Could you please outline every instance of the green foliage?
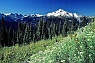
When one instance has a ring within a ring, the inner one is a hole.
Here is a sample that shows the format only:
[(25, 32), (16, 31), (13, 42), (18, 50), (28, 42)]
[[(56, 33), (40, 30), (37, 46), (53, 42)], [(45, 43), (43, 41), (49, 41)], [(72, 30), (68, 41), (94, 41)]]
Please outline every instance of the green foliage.
[(33, 42), (28, 45), (23, 46), (19, 46), (17, 43), (15, 46), (7, 47), (0, 48), (0, 63), (21, 63), (25, 61), (26, 59), (27, 61), (27, 57), (28, 58), (32, 55), (39, 52), (40, 51), (45, 51), (46, 50), (48, 46), (52, 46), (56, 41), (57, 40), (58, 41), (62, 40), (62, 36), (61, 35), (56, 38), (54, 36), (52, 40), (48, 39), (49, 40), (42, 40), (38, 41), (35, 43), (33, 43)]
[[(71, 34), (64, 38), (59, 42), (54, 43), (54, 45), (47, 47), (47, 50), (43, 51), (45, 52), (41, 51), (38, 53), (31, 56), (27, 62), (30, 63), (94, 63), (95, 61), (95, 22), (91, 22), (93, 23), (90, 23), (86, 26), (77, 30), (74, 34)], [(82, 31), (83, 28), (83, 33)]]

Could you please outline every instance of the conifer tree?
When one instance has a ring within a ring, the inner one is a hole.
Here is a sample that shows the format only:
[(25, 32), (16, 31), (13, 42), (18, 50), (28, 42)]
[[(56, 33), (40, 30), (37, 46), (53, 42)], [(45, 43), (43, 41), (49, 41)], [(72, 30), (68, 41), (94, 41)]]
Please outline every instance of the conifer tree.
[(0, 41), (2, 46), (8, 46), (8, 36), (7, 31), (5, 26), (5, 22), (4, 17), (2, 17), (1, 24), (1, 30), (0, 34), (1, 32)]
[(42, 34), (43, 28), (42, 30), (43, 26), (43, 23), (42, 18), (39, 22), (37, 31), (38, 39), (42, 39), (43, 37), (43, 32)]
[(29, 33), (29, 41), (30, 43), (33, 39), (33, 35), (32, 26), (30, 23), (29, 28), (28, 33), (29, 31), (28, 35)]
[(23, 42), (23, 37), (22, 36), (24, 31), (23, 30), (23, 24), (21, 23), (18, 24), (17, 37), (17, 42), (20, 46)]
[(60, 29), (62, 29), (61, 22), (61, 20), (58, 27), (58, 35), (60, 35), (62, 30)]
[(67, 27), (67, 22), (65, 18), (65, 21), (62, 27), (62, 36), (64, 37), (68, 36), (67, 35), (68, 28), (67, 29), (68, 25)]
[(73, 16), (71, 23), (71, 31), (73, 31), (74, 27), (73, 23), (74, 25), (74, 13)]
[(9, 29), (8, 40), (9, 46), (12, 46), (13, 44), (12, 40), (13, 38), (13, 30), (11, 28)]
[(49, 34), (48, 32), (49, 36), (49, 39), (52, 39), (53, 33), (52, 29), (52, 25), (51, 23), (50, 28), (48, 28)]
[(49, 38), (47, 26), (47, 22), (45, 21), (43, 21), (43, 29), (42, 27), (43, 31), (42, 29), (43, 37), (43, 39), (45, 39)]
[(84, 26), (86, 25), (86, 17), (85, 16), (83, 17), (82, 26)]
[(25, 29), (25, 31), (23, 35), (23, 45), (25, 45), (28, 41), (28, 24)]
[(17, 43), (16, 40), (16, 35), (17, 35), (13, 29), (13, 36), (12, 40), (13, 46)]
[(59, 33), (58, 28), (58, 24), (55, 24), (55, 36), (58, 36), (58, 31)]
[(55, 23), (52, 23), (52, 34), (55, 38), (56, 32), (55, 33), (56, 25)]

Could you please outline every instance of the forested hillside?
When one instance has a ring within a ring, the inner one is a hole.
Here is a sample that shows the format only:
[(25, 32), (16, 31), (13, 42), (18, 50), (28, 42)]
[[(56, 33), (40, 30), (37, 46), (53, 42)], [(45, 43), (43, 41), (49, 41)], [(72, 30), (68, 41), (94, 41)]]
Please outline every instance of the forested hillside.
[(74, 16), (69, 18), (65, 17), (61, 18), (55, 17), (51, 17), (46, 20), (45, 18), (41, 18), (39, 22), (34, 24), (31, 23), (33, 22), (22, 22), (16, 23), (16, 27), (15, 26), (14, 22), (13, 24), (12, 22), (12, 27), (8, 28), (7, 29), (7, 25), (5, 24), (7, 21), (6, 22), (3, 16), (1, 20), (1, 24), (0, 28), (1, 26), (0, 32), (1, 30), (0, 35), (0, 39), (1, 37), (0, 41), (0, 45), (1, 47), (8, 46), (12, 46), (18, 44), (20, 45), (18, 46), (30, 44), (30, 42), (34, 42), (35, 44), (35, 42), (40, 40), (42, 39), (46, 40), (47, 39), (52, 39), (52, 37), (55, 37), (61, 35), (64, 37), (65, 37), (69, 34), (75, 33), (73, 32), (75, 31), (79, 28), (83, 27), (83, 26), (87, 25), (87, 23), (91, 22), (91, 19), (93, 18), (84, 17), (86, 16), (82, 17), (81, 16), (81, 21), (83, 22), (79, 22)]
[[(29, 23), (20, 23), (19, 22), (17, 31), (15, 31), (11, 28), (8, 30), (6, 27), (4, 18), (3, 16), (1, 21), (0, 38), (0, 48), (1, 46), (0, 50), (1, 54), (0, 52), (0, 62), (3, 63), (20, 63), (26, 61), (24, 62), (30, 61), (30, 62), (34, 61), (38, 61), (32, 58), (32, 59), (30, 58), (29, 57), (39, 52), (40, 51), (42, 55), (42, 51), (44, 51), (48, 49), (52, 49), (52, 46), (53, 48), (55, 43), (56, 44), (55, 47), (60, 46), (59, 48), (61, 49), (60, 47), (64, 45), (65, 44), (61, 45), (57, 45), (58, 44), (64, 43), (64, 40), (67, 44), (74, 44), (70, 46), (75, 46), (75, 42), (73, 43), (70, 42), (70, 43), (67, 41), (72, 41), (75, 40), (73, 41), (82, 40), (80, 39), (76, 38), (76, 37), (79, 33), (75, 30), (79, 29), (81, 33), (80, 34), (85, 33), (84, 30), (85, 29), (86, 29), (86, 26), (85, 28), (86, 24), (88, 28), (87, 29), (88, 30), (89, 27), (92, 27), (92, 24), (94, 26), (93, 22), (91, 25), (90, 21), (91, 23), (91, 18), (84, 17), (83, 16), (82, 21), (81, 23), (77, 21), (76, 20), (74, 17), (69, 21), (70, 20), (66, 18), (62, 19), (57, 18), (55, 19), (54, 17), (52, 18), (48, 21), (44, 20), (46, 19), (41, 19), (38, 24), (33, 25)], [(56, 62), (60, 62), (59, 57), (58, 59), (57, 57)], [(68, 45), (66, 45), (67, 48), (71, 45)], [(65, 51), (64, 47), (63, 49), (63, 53)], [(58, 51), (56, 52), (55, 50), (54, 54), (56, 54)], [(93, 20), (95, 18), (92, 18), (92, 22)], [(69, 61), (66, 59), (65, 59), (65, 61)], [(52, 59), (53, 57), (52, 55), (52, 57), (50, 56)], [(44, 60), (45, 62), (48, 60)], [(75, 34), (74, 34), (75, 32), (77, 33)], [(46, 53), (47, 55), (49, 54), (47, 53)], [(61, 53), (57, 54), (60, 55), (60, 54)], [(62, 56), (63, 57), (65, 58), (66, 57)], [(54, 58), (54, 63), (55, 61), (55, 60)], [(56, 22), (59, 21), (58, 23)], [(68, 49), (68, 51), (69, 50), (71, 49)], [(56, 57), (54, 56), (55, 59)], [(28, 57), (29, 59), (27, 60)], [(84, 27), (83, 29), (82, 27)], [(73, 33), (74, 35), (73, 37)], [(65, 38), (66, 36), (66, 40)], [(42, 59), (41, 61), (43, 61)], [(35, 63), (37, 62), (33, 62)]]

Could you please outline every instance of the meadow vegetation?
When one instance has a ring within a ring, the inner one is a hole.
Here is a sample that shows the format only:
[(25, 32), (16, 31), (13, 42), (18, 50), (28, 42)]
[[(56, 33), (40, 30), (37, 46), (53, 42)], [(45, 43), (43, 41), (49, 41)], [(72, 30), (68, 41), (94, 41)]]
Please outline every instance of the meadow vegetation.
[(64, 38), (59, 42), (54, 43), (54, 45), (47, 47), (47, 50), (43, 51), (45, 52), (41, 51), (38, 53), (33, 55), (28, 59), (30, 60), (26, 62), (31, 63), (94, 63), (95, 61), (95, 22), (92, 22), (90, 23), (86, 26), (79, 29), (75, 32), (73, 33), (75, 34), (69, 35), (68, 36)]
[(51, 39), (46, 40), (42, 40), (38, 41), (35, 43), (32, 42), (31, 44), (24, 46), (19, 46), (17, 43), (15, 46), (7, 47), (0, 48), (0, 63), (21, 63), (25, 61), (26, 59), (27, 61), (27, 57), (28, 58), (32, 55), (39, 52), (39, 51), (43, 51), (47, 49), (47, 46), (51, 46), (56, 42), (60, 42), (58, 41), (62, 40), (62, 36), (61, 35), (57, 37), (53, 37), (52, 41)]

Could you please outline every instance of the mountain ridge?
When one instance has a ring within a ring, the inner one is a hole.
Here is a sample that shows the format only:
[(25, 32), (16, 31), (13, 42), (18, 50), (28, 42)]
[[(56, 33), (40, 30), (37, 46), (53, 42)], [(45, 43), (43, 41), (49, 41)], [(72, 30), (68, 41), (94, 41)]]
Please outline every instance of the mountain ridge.
[[(52, 16), (56, 17), (60, 17), (58, 16), (63, 17), (71, 17), (75, 16), (73, 17), (78, 18), (82, 16), (80, 15), (79, 15), (76, 13), (72, 13), (62, 10), (64, 9), (59, 9), (59, 10), (52, 12), (45, 14), (47, 15), (35, 14), (26, 15), (15, 13), (0, 13), (0, 18), (1, 20), (2, 16), (4, 16), (6, 21), (11, 21), (9, 22), (16, 21), (17, 22), (23, 20), (24, 18), (33, 17), (31, 18), (36, 17), (34, 18), (42, 17), (46, 17), (44, 16), (48, 17)], [(28, 19), (27, 18), (27, 20), (28, 20)]]

